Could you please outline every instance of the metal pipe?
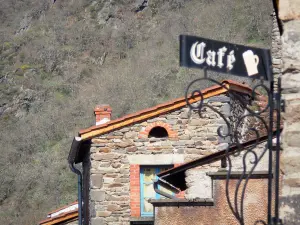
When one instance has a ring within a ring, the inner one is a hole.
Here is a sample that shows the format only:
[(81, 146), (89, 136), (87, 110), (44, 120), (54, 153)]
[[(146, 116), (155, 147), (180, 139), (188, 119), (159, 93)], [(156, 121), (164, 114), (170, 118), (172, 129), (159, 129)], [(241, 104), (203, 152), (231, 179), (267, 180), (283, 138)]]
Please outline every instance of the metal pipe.
[(75, 160), (81, 145), (81, 138), (79, 137), (74, 137), (69, 154), (68, 159), (69, 166), (72, 172), (73, 172), (78, 175), (78, 217), (79, 225), (82, 225), (83, 218), (82, 214), (82, 174), (80, 170), (75, 167)]
[(279, 200), (280, 172), (280, 134), (281, 106), (281, 79), (279, 76), (278, 81), (278, 89), (276, 95), (276, 111), (277, 115), (276, 128), (276, 160), (275, 179), (275, 224), (280, 224), (279, 213)]
[(78, 216), (79, 214), (78, 219), (79, 223), (77, 224), (82, 225), (82, 175), (81, 171), (76, 168), (74, 164), (76, 163), (69, 163), (70, 168), (72, 172), (76, 173), (78, 176)]

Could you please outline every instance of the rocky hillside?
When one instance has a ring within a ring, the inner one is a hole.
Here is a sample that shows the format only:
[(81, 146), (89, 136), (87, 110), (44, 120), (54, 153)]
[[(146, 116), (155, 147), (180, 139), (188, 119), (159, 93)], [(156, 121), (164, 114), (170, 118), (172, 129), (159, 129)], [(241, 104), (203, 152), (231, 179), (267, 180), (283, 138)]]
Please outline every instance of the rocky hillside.
[[(112, 0), (0, 0), (0, 128), (1, 151), (0, 164), (0, 224), (35, 224), (51, 210), (76, 199), (76, 176), (70, 172), (66, 160), (72, 138), (79, 129), (92, 125), (94, 121), (93, 109), (96, 104), (108, 103), (112, 106), (114, 118), (140, 109), (145, 108), (176, 97), (183, 96), (185, 87), (193, 78), (201, 76), (201, 71), (183, 69), (178, 66), (179, 53), (178, 34), (189, 34), (226, 41), (269, 48), (271, 41), (272, 8), (271, 1), (241, 0)], [(223, 75), (217, 75), (219, 80), (227, 78)]]

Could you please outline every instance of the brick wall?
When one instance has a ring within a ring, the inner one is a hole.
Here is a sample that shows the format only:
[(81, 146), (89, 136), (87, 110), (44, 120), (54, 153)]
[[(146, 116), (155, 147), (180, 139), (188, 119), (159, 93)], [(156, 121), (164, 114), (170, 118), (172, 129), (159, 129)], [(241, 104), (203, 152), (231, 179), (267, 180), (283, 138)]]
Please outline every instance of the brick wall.
[[(228, 205), (225, 193), (226, 185), (226, 180), (216, 180), (214, 187), (214, 196), (213, 205), (209, 206), (191, 206), (190, 202), (183, 206), (178, 207), (178, 205), (168, 206), (157, 206), (155, 213), (156, 220), (155, 221), (155, 225), (241, 225), (236, 220)], [(245, 197), (245, 208), (244, 212), (245, 224), (249, 225), (256, 224), (264, 224), (258, 220), (266, 221), (267, 215), (267, 195), (265, 194), (267, 191), (267, 179), (250, 179), (248, 183), (248, 189), (252, 190), (251, 194), (248, 192)], [(234, 200), (234, 188), (237, 184), (237, 180), (232, 180), (230, 183), (229, 197)]]
[(132, 164), (131, 166), (130, 164), (130, 202), (131, 216), (134, 217), (140, 217), (140, 165), (136, 164)]

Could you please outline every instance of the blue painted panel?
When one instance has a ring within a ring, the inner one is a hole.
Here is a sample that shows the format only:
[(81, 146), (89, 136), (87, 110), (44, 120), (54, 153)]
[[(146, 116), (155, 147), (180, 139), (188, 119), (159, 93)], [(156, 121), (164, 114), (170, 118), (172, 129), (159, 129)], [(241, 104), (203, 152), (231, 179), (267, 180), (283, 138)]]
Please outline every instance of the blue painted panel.
[(140, 191), (141, 215), (142, 217), (153, 216), (153, 209), (151, 204), (147, 202), (145, 202), (145, 197), (147, 200), (151, 198), (154, 199), (159, 199), (162, 197), (154, 191), (153, 184), (153, 179), (157, 179), (157, 178), (156, 174), (162, 171), (173, 167), (169, 165), (167, 166), (141, 166), (140, 171), (140, 181), (141, 193)]

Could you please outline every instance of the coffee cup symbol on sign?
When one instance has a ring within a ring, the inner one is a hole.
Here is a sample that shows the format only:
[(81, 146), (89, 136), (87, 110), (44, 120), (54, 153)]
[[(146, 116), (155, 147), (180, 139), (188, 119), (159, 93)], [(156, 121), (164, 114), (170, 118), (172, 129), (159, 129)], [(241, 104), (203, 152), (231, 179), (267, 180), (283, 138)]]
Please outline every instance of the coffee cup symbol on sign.
[(253, 75), (258, 74), (258, 69), (257, 67), (259, 63), (259, 58), (258, 56), (254, 54), (252, 50), (247, 50), (247, 51), (243, 53), (243, 57), (245, 65), (247, 70), (248, 76), (252, 76)]

